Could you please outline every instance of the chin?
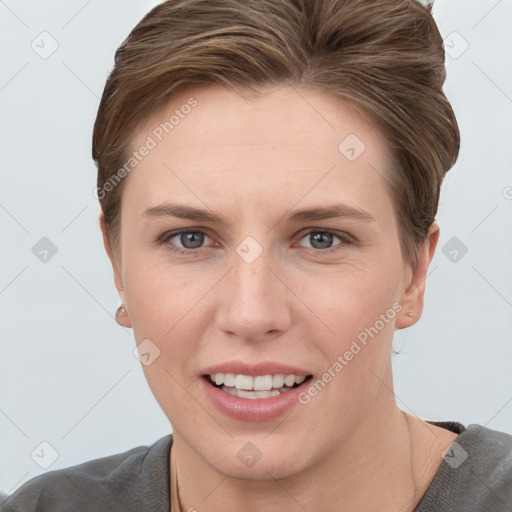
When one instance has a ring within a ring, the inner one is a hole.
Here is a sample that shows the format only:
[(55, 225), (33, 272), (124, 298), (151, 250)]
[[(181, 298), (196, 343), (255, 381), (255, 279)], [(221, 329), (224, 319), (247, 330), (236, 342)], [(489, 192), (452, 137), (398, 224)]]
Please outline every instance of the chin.
[(216, 471), (231, 478), (247, 481), (269, 481), (279, 479), (283, 479), (294, 476), (307, 468), (307, 462), (290, 459), (285, 452), (278, 451), (272, 456), (264, 456), (252, 465), (243, 463), (238, 460), (236, 451), (231, 457), (225, 457), (220, 460), (214, 459), (212, 466)]
[(230, 439), (222, 446), (217, 445), (212, 451), (212, 445), (206, 446), (206, 450), (199, 454), (211, 468), (225, 476), (237, 479), (251, 481), (267, 481), (291, 477), (307, 469), (311, 465), (315, 463), (313, 454), (304, 453), (303, 444), (297, 439), (295, 443), (288, 437), (285, 442), (281, 436), (272, 437), (266, 434), (236, 436)]

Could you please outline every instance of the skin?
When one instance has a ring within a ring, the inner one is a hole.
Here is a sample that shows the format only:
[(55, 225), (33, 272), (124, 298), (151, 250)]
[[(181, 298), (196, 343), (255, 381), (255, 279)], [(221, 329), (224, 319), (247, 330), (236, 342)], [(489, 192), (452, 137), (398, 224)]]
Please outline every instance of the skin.
[[(442, 462), (441, 455), (457, 435), (401, 412), (395, 401), (391, 369), (391, 347), (394, 331), (414, 324), (421, 317), (427, 271), (439, 239), (439, 226), (434, 222), (425, 243), (419, 248), (417, 265), (413, 270), (402, 258), (393, 203), (385, 182), (390, 162), (387, 146), (377, 129), (340, 100), (324, 92), (284, 87), (270, 89), (260, 96), (242, 96), (221, 86), (188, 88), (150, 116), (133, 137), (133, 150), (141, 147), (156, 127), (192, 96), (199, 103), (125, 178), (121, 211), (121, 239), (119, 251), (112, 254), (102, 214), (99, 218), (106, 249), (113, 266), (115, 284), (127, 311), (120, 321), (133, 329), (137, 343), (148, 338), (160, 349), (160, 356), (143, 369), (154, 396), (172, 424), (174, 439), (173, 454), (183, 510), (214, 511), (237, 510), (243, 502), (245, 511), (309, 510), (406, 511), (414, 508)], [(250, 362), (275, 361), (305, 369), (318, 378), (349, 348), (358, 334), (374, 324), (396, 302), (402, 308), (309, 404), (295, 406), (287, 416), (263, 423), (242, 422), (222, 415), (204, 396), (200, 373), (207, 366), (233, 360)], [(363, 209), (375, 218), (372, 222), (343, 218), (287, 223), (284, 218), (293, 210), (342, 203)], [(214, 224), (172, 217), (152, 218), (142, 212), (167, 201), (215, 211), (225, 222)], [(185, 248), (179, 235), (160, 243), (160, 235), (182, 228), (203, 229), (207, 234), (200, 249), (189, 249), (188, 256), (171, 251), (171, 247)], [(367, 147), (355, 161), (349, 161), (337, 148), (349, 134), (355, 134)], [(314, 241), (314, 229), (329, 229), (352, 236), (353, 244), (332, 237), (331, 253)], [(263, 251), (253, 263), (247, 263), (235, 250), (248, 235), (256, 239)], [(250, 441), (263, 455), (253, 467), (245, 467), (236, 455)]]

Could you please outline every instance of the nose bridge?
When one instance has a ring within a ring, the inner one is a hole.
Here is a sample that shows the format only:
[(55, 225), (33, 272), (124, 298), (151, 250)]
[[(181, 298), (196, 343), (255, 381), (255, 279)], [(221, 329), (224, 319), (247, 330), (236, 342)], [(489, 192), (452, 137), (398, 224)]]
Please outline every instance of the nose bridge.
[[(237, 293), (243, 297), (247, 295), (255, 297), (262, 296), (262, 298), (269, 297), (272, 291), (269, 285), (269, 275), (273, 275), (268, 267), (270, 263), (268, 254), (259, 254), (254, 260), (250, 259), (248, 260), (238, 254), (235, 258), (233, 277), (234, 282), (233, 285)], [(245, 255), (252, 255), (252, 248)]]
[(272, 273), (268, 267), (274, 265), (271, 246), (272, 242), (271, 237), (266, 237), (263, 230), (258, 230), (256, 235), (248, 235), (236, 246), (233, 258), (234, 271), (232, 273), (233, 285), (237, 288), (238, 292), (245, 296), (253, 288), (253, 295), (258, 294), (268, 294), (271, 290), (264, 285)]
[(222, 292), (219, 317), (220, 325), (222, 329), (249, 339), (259, 338), (269, 331), (276, 331), (285, 330), (288, 326), (290, 313), (287, 307), (286, 288), (269, 268), (274, 266), (270, 250), (266, 250), (253, 239), (248, 239), (239, 244), (233, 257), (233, 268), (228, 277), (227, 285)]

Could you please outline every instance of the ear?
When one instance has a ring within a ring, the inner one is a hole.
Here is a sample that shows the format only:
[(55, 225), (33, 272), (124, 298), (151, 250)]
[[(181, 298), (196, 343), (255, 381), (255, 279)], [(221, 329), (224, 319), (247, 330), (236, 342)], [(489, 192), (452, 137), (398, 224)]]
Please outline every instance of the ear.
[[(421, 316), (423, 309), (423, 305), (428, 269), (433, 258), (439, 238), (440, 230), (439, 226), (435, 220), (430, 227), (426, 238), (418, 250), (418, 260), (416, 265), (412, 270), (410, 281), (400, 300), (403, 308), (397, 318), (395, 325), (395, 329), (401, 329), (409, 327), (417, 322)], [(413, 314), (410, 317), (409, 313)]]
[[(121, 264), (120, 257), (113, 252), (108, 235), (104, 214), (102, 210), (100, 210), (99, 217), (99, 223), (102, 234), (104, 247), (113, 268), (114, 279), (114, 283), (122, 302), (127, 310), (121, 268)], [(126, 313), (118, 318), (118, 321), (125, 327), (132, 328), (128, 314), (128, 310)]]

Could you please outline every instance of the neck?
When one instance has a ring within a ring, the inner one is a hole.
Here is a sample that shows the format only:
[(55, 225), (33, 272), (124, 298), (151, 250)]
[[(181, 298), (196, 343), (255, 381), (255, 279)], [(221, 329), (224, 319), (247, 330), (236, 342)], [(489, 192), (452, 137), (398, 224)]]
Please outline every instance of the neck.
[[(418, 419), (408, 416), (398, 409), (389, 388), (383, 387), (383, 393), (388, 399), (379, 401), (382, 405), (371, 410), (354, 431), (340, 446), (334, 447), (330, 455), (317, 464), (284, 479), (252, 480), (236, 479), (220, 473), (210, 466), (183, 438), (178, 432), (174, 433), (173, 453), (171, 457), (171, 470), (177, 479), (182, 512), (198, 509), (202, 512), (218, 512), (237, 509), (242, 502), (247, 512), (270, 512), (315, 510), (319, 512), (333, 510), (371, 512), (412, 511), (426, 490), (442, 461), (440, 454), (454, 440), (454, 435), (443, 435), (438, 427), (432, 427)], [(176, 493), (171, 487), (173, 511), (179, 511)], [(176, 488), (176, 481), (171, 478), (172, 485)]]

